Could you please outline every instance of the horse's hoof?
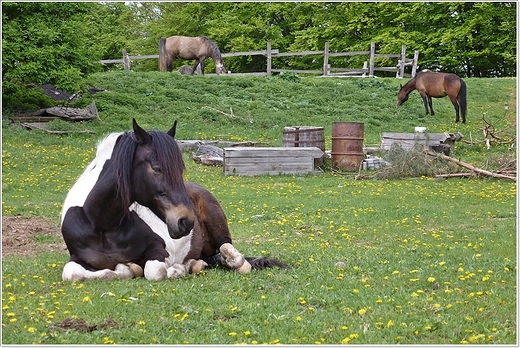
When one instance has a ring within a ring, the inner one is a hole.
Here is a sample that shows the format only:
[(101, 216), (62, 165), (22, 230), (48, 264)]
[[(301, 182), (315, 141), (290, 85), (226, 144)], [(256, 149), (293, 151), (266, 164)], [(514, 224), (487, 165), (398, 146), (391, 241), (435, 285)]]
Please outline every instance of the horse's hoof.
[(130, 262), (126, 265), (130, 268), (134, 275), (134, 278), (142, 277), (144, 276), (144, 272), (142, 268), (138, 265), (134, 263)]
[(117, 264), (114, 272), (115, 276), (120, 279), (129, 279), (133, 278), (134, 274), (129, 265), (121, 264)]
[(205, 261), (201, 260), (197, 260), (191, 259), (185, 263), (185, 265), (188, 271), (188, 273), (192, 274), (196, 274), (201, 272), (204, 268), (208, 266), (208, 265)]
[(250, 272), (252, 267), (250, 263), (246, 260), (245, 261), (242, 266), (236, 269), (237, 272), (243, 274), (248, 273)]
[(245, 267), (243, 263), (249, 263), (245, 259), (243, 255), (239, 252), (236, 249), (233, 245), (229, 243), (225, 243), (219, 248), (222, 258), (222, 263), (226, 266), (233, 269), (239, 269), (242, 267), (247, 268), (247, 264)]
[(187, 267), (184, 266), (186, 265), (180, 264), (175, 264), (173, 265), (167, 269), (167, 277), (168, 279), (173, 278), (178, 278), (186, 275), (187, 273)]
[(163, 280), (167, 278), (167, 270), (164, 262), (161, 262), (157, 260), (150, 260), (146, 262), (144, 270), (144, 276), (146, 279), (154, 281)]

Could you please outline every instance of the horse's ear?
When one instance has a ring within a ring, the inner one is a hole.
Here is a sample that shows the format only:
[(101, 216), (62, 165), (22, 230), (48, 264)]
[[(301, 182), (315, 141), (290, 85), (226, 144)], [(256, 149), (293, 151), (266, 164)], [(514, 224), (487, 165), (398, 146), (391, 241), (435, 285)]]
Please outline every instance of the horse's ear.
[(167, 133), (169, 135), (173, 138), (174, 138), (176, 133), (177, 119), (174, 123), (174, 125), (172, 127)]
[(403, 87), (401, 83), (400, 86), (401, 90)]
[(133, 128), (135, 137), (137, 142), (142, 145), (151, 142), (151, 136), (143, 129), (139, 126), (134, 117), (133, 122)]

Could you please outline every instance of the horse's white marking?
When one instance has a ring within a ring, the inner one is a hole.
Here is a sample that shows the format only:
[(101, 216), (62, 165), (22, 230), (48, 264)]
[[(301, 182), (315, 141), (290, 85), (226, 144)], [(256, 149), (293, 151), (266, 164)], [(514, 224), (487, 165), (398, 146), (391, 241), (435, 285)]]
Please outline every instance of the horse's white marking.
[(249, 273), (251, 269), (251, 265), (244, 257), (232, 244), (228, 243), (224, 243), (220, 248), (220, 252), (222, 257), (222, 263), (226, 266), (230, 268), (235, 269), (240, 273)]
[(144, 275), (147, 280), (157, 281), (172, 278), (176, 278), (187, 275), (186, 267), (182, 264), (174, 264), (168, 267), (164, 264), (166, 263), (155, 260), (150, 260), (145, 263)]
[(108, 280), (117, 279), (129, 279), (134, 277), (134, 274), (131, 269), (127, 266), (123, 264), (118, 264), (114, 271), (107, 269), (96, 271), (89, 271), (84, 268), (76, 262), (70, 261), (64, 267), (62, 274), (62, 279), (65, 281), (78, 281), (96, 279), (104, 279)]
[(94, 186), (98, 179), (104, 165), (106, 161), (110, 159), (117, 139), (117, 138), (124, 133), (112, 133), (102, 140), (98, 145), (95, 159), (89, 164), (83, 173), (69, 191), (64, 202), (62, 210), (61, 219), (62, 223), (68, 209), (74, 206), (82, 207), (88, 195)]
[(184, 259), (190, 250), (191, 246), (191, 238), (193, 231), (191, 231), (188, 235), (178, 239), (172, 239), (169, 234), (167, 225), (148, 208), (137, 203), (133, 203), (130, 209), (136, 212), (141, 219), (157, 234), (166, 242), (166, 249), (170, 255), (166, 260), (166, 266), (169, 267), (175, 264), (179, 264), (183, 263)]
[[(148, 208), (135, 203), (130, 208), (156, 233), (165, 241), (167, 250), (170, 256), (164, 262), (156, 261), (149, 261), (145, 264), (144, 275), (147, 280), (162, 280), (168, 278), (176, 278), (187, 273), (186, 268), (182, 263), (191, 246), (191, 236), (193, 231), (187, 236), (174, 240), (169, 236), (167, 225)], [(96, 183), (106, 161), (110, 159), (117, 139), (124, 133), (120, 132), (110, 134), (97, 144), (96, 158), (90, 163), (68, 193), (63, 205), (61, 219), (62, 223), (68, 209), (75, 206), (82, 207), (88, 195)], [(62, 274), (62, 280), (74, 281), (94, 279), (128, 279), (134, 277), (134, 273), (128, 266), (121, 264), (116, 266), (115, 271), (110, 270), (88, 271), (75, 262), (68, 262), (64, 267)]]

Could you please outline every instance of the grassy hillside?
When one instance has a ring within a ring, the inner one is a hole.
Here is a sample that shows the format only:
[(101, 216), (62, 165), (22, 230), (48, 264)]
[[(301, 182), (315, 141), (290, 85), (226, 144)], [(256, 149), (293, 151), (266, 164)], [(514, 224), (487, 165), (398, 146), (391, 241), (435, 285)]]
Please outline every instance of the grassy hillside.
[[(419, 94), (414, 91), (406, 103), (398, 108), (396, 101), (399, 85), (406, 81), (394, 79), (328, 78), (290, 76), (285, 78), (278, 76), (270, 78), (225, 76), (221, 77), (193, 76), (155, 72), (143, 73), (123, 71), (92, 75), (84, 81), (83, 96), (67, 105), (82, 108), (95, 101), (101, 120), (75, 124), (54, 120), (49, 127), (55, 130), (92, 130), (95, 134), (72, 133), (65, 135), (51, 135), (37, 131), (29, 131), (16, 128), (3, 118), (3, 214), (16, 215), (56, 213), (68, 189), (93, 157), (96, 143), (107, 133), (130, 130), (133, 117), (146, 129), (166, 130), (178, 119), (177, 139), (215, 139), (235, 141), (259, 141), (271, 146), (281, 146), (284, 126), (324, 126), (326, 150), (331, 150), (332, 123), (340, 121), (364, 122), (365, 146), (379, 146), (382, 132), (413, 132), (415, 126), (425, 126), (428, 132), (461, 132), (467, 140), (474, 141), (473, 145), (457, 142), (453, 155), (462, 160), (489, 169), (502, 163), (502, 158), (516, 155), (509, 145), (493, 144), (492, 149), (486, 150), (482, 128), (486, 126), (482, 118), (484, 112), (506, 144), (516, 137), (516, 79), (468, 79), (468, 120), (466, 124), (454, 122), (455, 112), (448, 98), (434, 99), (435, 116), (424, 116), (424, 108)], [(51, 201), (36, 211), (29, 209), (23, 193), (28, 190), (35, 195), (42, 195)], [(104, 91), (93, 94), (87, 92), (93, 87)]]

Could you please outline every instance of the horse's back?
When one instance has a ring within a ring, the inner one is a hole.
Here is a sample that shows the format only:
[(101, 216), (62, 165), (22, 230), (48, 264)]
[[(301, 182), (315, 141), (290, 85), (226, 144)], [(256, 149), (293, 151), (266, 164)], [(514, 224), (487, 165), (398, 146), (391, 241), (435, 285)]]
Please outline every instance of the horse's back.
[(204, 41), (203, 37), (197, 36), (198, 37), (178, 36), (174, 35), (167, 38), (165, 47), (169, 54), (173, 56), (177, 56), (183, 59), (193, 59), (198, 58), (202, 56), (206, 57), (212, 55), (208, 45)]
[(442, 97), (449, 95), (453, 93), (457, 94), (460, 89), (461, 85), (461, 78), (453, 73), (435, 72), (427, 70), (419, 73), (416, 77), (416, 88), (420, 93), (424, 93), (432, 97)]

